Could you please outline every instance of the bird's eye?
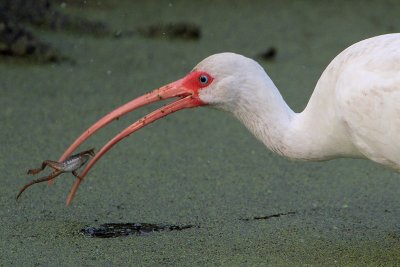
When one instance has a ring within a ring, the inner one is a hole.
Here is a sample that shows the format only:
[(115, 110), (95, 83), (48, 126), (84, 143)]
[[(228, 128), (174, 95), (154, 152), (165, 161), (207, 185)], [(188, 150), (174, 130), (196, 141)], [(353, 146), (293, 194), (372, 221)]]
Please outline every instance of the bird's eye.
[(200, 75), (199, 77), (199, 81), (202, 85), (206, 85), (208, 83), (209, 79), (207, 75)]

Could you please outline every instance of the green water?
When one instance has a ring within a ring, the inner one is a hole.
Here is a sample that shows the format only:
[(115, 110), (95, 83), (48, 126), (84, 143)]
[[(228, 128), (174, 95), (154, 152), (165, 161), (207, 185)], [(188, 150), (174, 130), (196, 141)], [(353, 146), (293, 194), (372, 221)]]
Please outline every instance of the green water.
[[(136, 4), (126, 0), (113, 4), (104, 1), (88, 9), (67, 6), (66, 12), (105, 21), (119, 31), (161, 22), (191, 21), (201, 26), (202, 38), (198, 41), (151, 39), (140, 37), (113, 39), (34, 30), (37, 34), (76, 60), (76, 64), (38, 65), (7, 60), (0, 62), (0, 114), (1, 132), (0, 167), (1, 173), (0, 194), (0, 266), (102, 266), (221, 265), (225, 266), (278, 265), (396, 265), (400, 260), (400, 187), (398, 175), (369, 162), (358, 160), (338, 160), (321, 163), (301, 163), (288, 161), (269, 152), (234, 118), (219, 111), (204, 108), (179, 112), (147, 127), (120, 143), (98, 162), (82, 184), (71, 207), (65, 207), (65, 199), (73, 182), (73, 175), (65, 174), (52, 187), (42, 184), (33, 186), (16, 202), (15, 197), (19, 189), (32, 178), (25, 174), (28, 169), (36, 167), (45, 159), (57, 159), (70, 143), (92, 123), (112, 109), (152, 89), (181, 77), (203, 58), (216, 52), (231, 51), (252, 57), (272, 46), (277, 49), (277, 58), (271, 62), (261, 62), (293, 110), (300, 111), (305, 106), (319, 76), (332, 58), (349, 45), (364, 38), (400, 30), (400, 5), (395, 1), (230, 1), (148, 1)], [(112, 239), (90, 239), (78, 233), (82, 227), (113, 222), (137, 222), (198, 225), (191, 229)], [(91, 138), (82, 149), (94, 147), (98, 149), (110, 138), (141, 116), (154, 109), (154, 105), (137, 111), (110, 125)], [(245, 218), (289, 212), (297, 213), (264, 220), (241, 220)]]

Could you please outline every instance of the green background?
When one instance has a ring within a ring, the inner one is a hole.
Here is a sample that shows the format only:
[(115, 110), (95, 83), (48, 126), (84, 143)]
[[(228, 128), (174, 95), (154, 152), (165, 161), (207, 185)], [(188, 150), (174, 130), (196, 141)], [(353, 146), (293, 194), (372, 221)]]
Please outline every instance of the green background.
[[(208, 265), (240, 266), (257, 265), (362, 265), (397, 265), (400, 259), (400, 203), (398, 174), (366, 161), (349, 159), (318, 163), (290, 162), (271, 153), (260, 143), (231, 115), (208, 108), (187, 110), (174, 114), (147, 127), (121, 142), (96, 164), (79, 189), (71, 206), (65, 207), (65, 200), (73, 181), (71, 174), (63, 174), (51, 188), (44, 184), (35, 185), (24, 193), (18, 202), (14, 200), (18, 190), (32, 178), (25, 174), (28, 169), (36, 167), (45, 159), (57, 159), (73, 140), (91, 124), (114, 108), (144, 93), (181, 77), (206, 56), (217, 52), (230, 51), (253, 57), (272, 46), (277, 49), (276, 60), (261, 63), (280, 90), (285, 99), (294, 110), (301, 111), (305, 106), (321, 73), (332, 58), (353, 43), (372, 36), (400, 31), (400, 6), (397, 1), (140, 1), (99, 1), (88, 8), (83, 9), (66, 4), (65, 12), (107, 22), (115, 30), (127, 30), (156, 23), (191, 21), (201, 26), (202, 36), (199, 41), (152, 39), (136, 36), (129, 38), (101, 38), (35, 29), (35, 33), (75, 60), (76, 64), (52, 64), (44, 65), (0, 59), (0, 171), (0, 265), (27, 266)], [(199, 225), (199, 228), (111, 239), (90, 239), (79, 233), (81, 228), (112, 222), (137, 222)], [(139, 110), (113, 123), (88, 140), (82, 149), (94, 147), (98, 150), (107, 140), (137, 119), (155, 108), (157, 104)], [(245, 218), (292, 212), (297, 214), (262, 220), (241, 221)]]

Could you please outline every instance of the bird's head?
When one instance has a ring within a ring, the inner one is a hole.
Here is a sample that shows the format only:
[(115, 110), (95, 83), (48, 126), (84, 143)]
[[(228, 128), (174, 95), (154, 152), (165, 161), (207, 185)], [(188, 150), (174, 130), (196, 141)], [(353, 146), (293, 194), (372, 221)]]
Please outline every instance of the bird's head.
[[(232, 53), (221, 53), (207, 57), (202, 61), (193, 69), (192, 73), (201, 72), (211, 77), (211, 82), (198, 90), (198, 94), (199, 98), (204, 104), (221, 109), (232, 112), (239, 107), (243, 105), (246, 100), (253, 98), (248, 96), (253, 96), (258, 93), (256, 89), (264, 87), (260, 84), (271, 79), (265, 79), (266, 74), (264, 70), (256, 61), (238, 54)], [(198, 79), (202, 79), (201, 75)], [(190, 74), (186, 76), (187, 78)]]
[[(260, 82), (253, 78), (258, 76), (253, 73), (266, 75), (261, 66), (253, 60), (237, 54), (231, 53), (223, 53), (210, 56), (202, 61), (189, 73), (183, 78), (159, 88), (151, 92), (137, 98), (125, 104), (111, 112), (99, 120), (85, 131), (75, 141), (65, 152), (60, 159), (60, 162), (64, 160), (79, 146), (87, 139), (97, 131), (111, 122), (132, 111), (138, 108), (148, 104), (172, 98), (178, 99), (156, 110), (137, 121), (122, 131), (107, 143), (92, 159), (80, 175), (80, 179), (77, 180), (68, 198), (67, 203), (71, 202), (80, 182), (97, 160), (117, 143), (124, 138), (147, 125), (178, 110), (209, 105), (232, 112), (240, 99), (245, 99), (244, 95), (249, 94), (249, 87), (256, 87), (254, 83)], [(252, 73), (252, 78), (248, 75)]]

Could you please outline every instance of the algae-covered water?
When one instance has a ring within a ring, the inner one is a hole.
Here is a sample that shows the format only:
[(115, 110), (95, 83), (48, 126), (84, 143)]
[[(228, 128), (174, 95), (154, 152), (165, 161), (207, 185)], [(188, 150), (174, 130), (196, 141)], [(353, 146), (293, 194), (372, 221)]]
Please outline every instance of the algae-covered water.
[[(272, 47), (277, 50), (276, 59), (268, 61), (260, 61), (294, 110), (300, 111), (304, 108), (318, 78), (329, 61), (343, 49), (355, 42), (375, 35), (400, 31), (400, 5), (395, 1), (141, 1), (98, 1), (87, 8), (63, 4), (64, 12), (106, 22), (114, 29), (124, 31), (151, 24), (187, 21), (201, 26), (201, 39), (191, 41), (135, 36), (125, 38), (95, 37), (32, 28), (34, 32), (73, 59), (76, 63), (52, 64), (36, 64), (0, 58), (1, 183), (0, 206), (0, 266), (100, 266), (221, 265), (225, 266), (278, 265), (396, 265), (400, 260), (400, 190), (399, 175), (369, 162), (349, 159), (318, 163), (290, 162), (271, 153), (262, 145), (234, 118), (219, 111), (203, 108), (179, 112), (155, 123), (124, 140), (99, 161), (82, 184), (71, 206), (65, 207), (65, 200), (73, 181), (73, 175), (63, 174), (53, 186), (40, 184), (32, 186), (16, 202), (15, 197), (19, 189), (32, 178), (25, 175), (28, 169), (38, 167), (44, 159), (57, 159), (73, 140), (92, 123), (114, 108), (144, 93), (181, 77), (203, 58), (216, 52), (231, 51), (252, 57)], [(139, 236), (100, 239), (87, 237), (80, 233), (81, 228), (108, 223), (141, 223), (155, 224), (194, 225), (189, 230), (156, 232)], [(113, 123), (88, 140), (82, 149), (94, 147), (98, 149), (113, 135), (158, 105), (154, 105), (137, 111)]]

